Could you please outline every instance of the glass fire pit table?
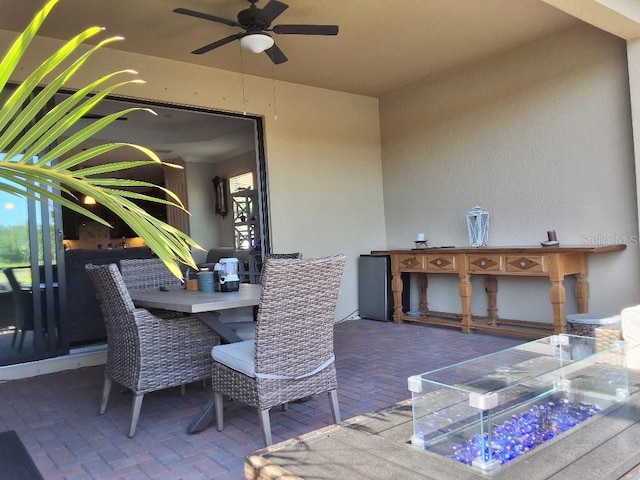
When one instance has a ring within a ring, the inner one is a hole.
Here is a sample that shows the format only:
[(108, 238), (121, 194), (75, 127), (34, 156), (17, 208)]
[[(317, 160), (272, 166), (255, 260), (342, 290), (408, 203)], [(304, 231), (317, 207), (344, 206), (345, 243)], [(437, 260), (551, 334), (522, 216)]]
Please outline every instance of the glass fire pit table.
[(514, 480), (606, 479), (637, 480), (640, 476), (640, 391), (640, 371), (625, 368), (623, 341), (597, 352), (595, 339), (561, 334), (526, 343), (513, 348), (408, 378), (412, 398), (379, 411), (366, 413), (257, 451), (245, 458), (245, 473), (247, 480), (316, 479), (366, 479), (399, 478), (406, 480)]
[[(410, 377), (407, 382), (412, 395), (413, 431), (411, 444), (484, 472), (491, 472), (594, 417), (627, 400), (629, 396), (628, 374), (624, 362), (624, 342), (618, 342), (606, 349), (596, 351), (595, 339), (563, 334), (547, 337), (488, 355), (422, 374)], [(585, 356), (585, 350), (592, 353)]]

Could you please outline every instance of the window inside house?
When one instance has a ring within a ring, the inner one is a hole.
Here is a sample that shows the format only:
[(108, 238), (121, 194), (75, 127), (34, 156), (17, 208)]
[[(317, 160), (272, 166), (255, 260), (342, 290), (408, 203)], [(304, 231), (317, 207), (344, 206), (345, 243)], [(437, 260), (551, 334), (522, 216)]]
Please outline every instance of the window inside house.
[(229, 178), (230, 193), (232, 200), (232, 207), (234, 226), (234, 240), (236, 249), (248, 251), (260, 249), (259, 226), (257, 197), (254, 185), (254, 177), (252, 172), (249, 172)]
[(248, 172), (229, 178), (230, 189), (230, 193), (234, 193), (245, 190), (254, 190), (253, 172)]

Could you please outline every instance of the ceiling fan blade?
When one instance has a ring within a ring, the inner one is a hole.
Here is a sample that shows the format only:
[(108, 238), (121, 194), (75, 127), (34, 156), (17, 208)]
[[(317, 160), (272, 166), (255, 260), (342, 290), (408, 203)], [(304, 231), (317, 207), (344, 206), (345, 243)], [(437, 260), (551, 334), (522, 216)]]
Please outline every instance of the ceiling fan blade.
[(279, 47), (275, 44), (269, 49), (265, 50), (265, 54), (272, 60), (274, 64), (279, 65), (289, 60)]
[(337, 35), (339, 28), (337, 25), (278, 25), (273, 27), (273, 32), (280, 34), (289, 34), (312, 35)]
[(266, 6), (262, 8), (262, 12), (265, 17), (268, 21), (268, 25), (269, 24), (284, 12), (289, 6), (285, 4), (276, 0), (271, 0)]
[(200, 12), (188, 9), (182, 8), (175, 8), (173, 12), (203, 19), (220, 23), (231, 26), (242, 27), (238, 22)]
[(243, 34), (235, 34), (230, 36), (229, 36), (217, 41), (204, 46), (197, 49), (190, 53), (197, 54), (203, 54), (240, 38)]

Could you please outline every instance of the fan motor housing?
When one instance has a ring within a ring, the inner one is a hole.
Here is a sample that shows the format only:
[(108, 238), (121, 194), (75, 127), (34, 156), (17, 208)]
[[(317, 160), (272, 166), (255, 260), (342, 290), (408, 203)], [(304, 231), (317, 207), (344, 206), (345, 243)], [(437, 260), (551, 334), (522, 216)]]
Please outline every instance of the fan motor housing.
[(255, 7), (252, 7), (241, 11), (238, 13), (237, 18), (239, 24), (246, 29), (253, 27), (257, 27), (261, 29), (265, 29), (269, 27), (270, 23), (269, 19), (265, 18), (262, 10)]

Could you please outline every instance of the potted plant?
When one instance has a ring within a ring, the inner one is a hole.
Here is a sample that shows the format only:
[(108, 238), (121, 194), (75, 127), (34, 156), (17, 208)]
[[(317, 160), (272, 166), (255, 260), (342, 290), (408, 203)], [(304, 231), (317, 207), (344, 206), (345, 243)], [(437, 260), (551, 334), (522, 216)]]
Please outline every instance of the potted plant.
[[(182, 276), (176, 261), (195, 267), (190, 249), (200, 247), (185, 233), (155, 218), (132, 200), (144, 200), (163, 203), (185, 210), (180, 199), (169, 190), (143, 181), (110, 177), (113, 173), (149, 164), (161, 164), (177, 168), (181, 167), (161, 161), (157, 155), (143, 146), (122, 142), (102, 144), (68, 156), (73, 149), (119, 118), (136, 110), (152, 111), (145, 108), (130, 108), (106, 116), (78, 130), (77, 122), (106, 97), (125, 85), (142, 83), (134, 70), (122, 70), (98, 78), (50, 109), (48, 108), (54, 96), (64, 88), (68, 81), (96, 51), (122, 37), (112, 37), (101, 41), (84, 53), (77, 50), (83, 43), (101, 33), (103, 28), (91, 27), (72, 38), (39, 66), (8, 96), (0, 111), (0, 191), (41, 201), (54, 201), (104, 225), (110, 226), (108, 222), (77, 203), (65, 198), (62, 194), (74, 191), (93, 198), (129, 225), (173, 272), (177, 276)], [(4, 90), (23, 56), (47, 16), (59, 0), (49, 0), (14, 42), (0, 62), (0, 91)], [(139, 153), (142, 159), (133, 161), (115, 162), (94, 166), (87, 165), (90, 160), (119, 148), (130, 148)], [(132, 187), (152, 187), (162, 189), (167, 195), (167, 200), (131, 191)]]

